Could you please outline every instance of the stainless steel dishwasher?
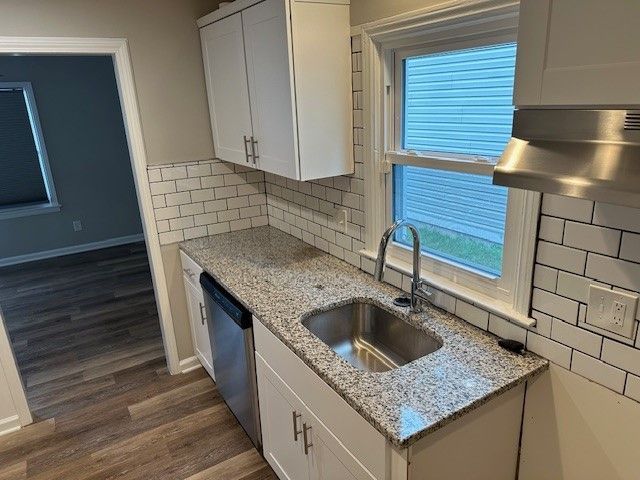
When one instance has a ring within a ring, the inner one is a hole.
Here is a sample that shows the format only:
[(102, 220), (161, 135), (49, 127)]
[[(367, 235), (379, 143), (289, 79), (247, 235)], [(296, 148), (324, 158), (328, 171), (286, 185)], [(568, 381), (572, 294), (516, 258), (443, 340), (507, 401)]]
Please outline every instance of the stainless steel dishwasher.
[(217, 282), (208, 273), (202, 273), (200, 279), (204, 295), (210, 339), (212, 347), (213, 361), (217, 388), (222, 397), (258, 450), (262, 452), (262, 442), (259, 413), (255, 361), (255, 354), (251, 313), (247, 310)]

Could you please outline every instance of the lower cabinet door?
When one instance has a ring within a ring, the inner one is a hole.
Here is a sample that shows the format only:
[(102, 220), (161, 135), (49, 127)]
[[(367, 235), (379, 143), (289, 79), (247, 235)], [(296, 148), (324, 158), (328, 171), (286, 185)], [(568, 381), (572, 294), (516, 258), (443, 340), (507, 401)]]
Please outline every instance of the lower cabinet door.
[(263, 443), (263, 452), (264, 456), (281, 480), (309, 480), (308, 460), (303, 451), (303, 437), (302, 433), (303, 407), (293, 397), (292, 393), (286, 391), (286, 386), (282, 385), (273, 378), (274, 374), (261, 357), (256, 354), (256, 362)]
[(211, 344), (206, 317), (205, 305), (202, 291), (185, 279), (185, 285), (193, 340), (193, 344), (196, 355), (207, 372), (215, 379), (213, 367)]
[(356, 480), (356, 478), (334, 453), (328, 446), (320, 433), (318, 428), (314, 428), (314, 425), (306, 425), (307, 429), (307, 446), (309, 460), (310, 480)]

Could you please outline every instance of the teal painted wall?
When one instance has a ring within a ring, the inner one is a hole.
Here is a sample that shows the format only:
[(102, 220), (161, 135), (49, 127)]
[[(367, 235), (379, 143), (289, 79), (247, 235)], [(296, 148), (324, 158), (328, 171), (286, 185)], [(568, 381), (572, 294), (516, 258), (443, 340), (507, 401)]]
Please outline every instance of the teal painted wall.
[[(0, 82), (31, 82), (39, 115), (58, 199), (62, 207), (61, 212), (0, 220), (0, 259), (142, 233), (142, 229), (112, 59), (105, 56), (0, 56)], [(81, 232), (73, 232), (72, 220), (81, 220), (84, 228)]]

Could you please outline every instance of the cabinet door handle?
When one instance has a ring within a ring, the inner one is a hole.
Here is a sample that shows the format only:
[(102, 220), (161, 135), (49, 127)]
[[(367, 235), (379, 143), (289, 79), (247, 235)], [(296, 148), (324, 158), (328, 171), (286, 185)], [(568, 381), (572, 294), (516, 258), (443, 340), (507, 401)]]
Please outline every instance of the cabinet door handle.
[(184, 273), (190, 277), (188, 278), (193, 278), (195, 276), (195, 272), (194, 274), (191, 269), (187, 268), (188, 269), (183, 269)]
[(253, 164), (256, 165), (256, 160), (260, 158), (260, 156), (256, 153), (258, 144), (258, 143), (257, 139), (256, 141), (252, 135), (251, 138), (251, 148), (253, 160)]
[(200, 302), (199, 301), (200, 314), (202, 325), (204, 325), (206, 320), (206, 317), (204, 313), (205, 306)]
[(307, 426), (307, 424), (303, 422), (303, 431), (304, 451), (305, 455), (308, 455), (309, 451), (309, 448), (314, 445), (313, 444), (312, 442), (308, 442), (308, 432), (311, 431), (312, 426)]
[(298, 435), (303, 432), (301, 431), (303, 430), (298, 430), (297, 423), (297, 419), (301, 417), (301, 414), (298, 413), (294, 410), (292, 413), (293, 429), (293, 433), (294, 441), (297, 442), (298, 440)]
[[(250, 159), (251, 155), (249, 152), (249, 150), (248, 143), (249, 145), (251, 141), (246, 135), (242, 138), (244, 138), (244, 145), (246, 160), (247, 163), (250, 163)], [(255, 159), (254, 162), (255, 164)]]

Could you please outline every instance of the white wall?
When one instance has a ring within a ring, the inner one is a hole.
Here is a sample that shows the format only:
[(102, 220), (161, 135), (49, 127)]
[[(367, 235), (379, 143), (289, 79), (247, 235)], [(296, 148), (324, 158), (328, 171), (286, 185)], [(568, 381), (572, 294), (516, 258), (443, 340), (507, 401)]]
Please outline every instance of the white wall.
[(0, 36), (65, 36), (88, 37), (123, 37), (128, 38), (149, 164), (157, 164), (208, 159), (213, 157), (213, 151), (198, 30), (195, 23), (197, 18), (213, 10), (219, 0), (115, 0), (101, 1), (71, 0), (2, 0), (0, 20)]
[(351, 21), (351, 25), (358, 25), (404, 13), (448, 2), (445, 0), (355, 0), (351, 0), (350, 9)]
[(520, 480), (634, 480), (640, 478), (640, 456), (637, 449), (640, 444), (640, 407), (637, 403), (553, 364), (549, 371), (528, 385), (526, 400), (520, 471)]

